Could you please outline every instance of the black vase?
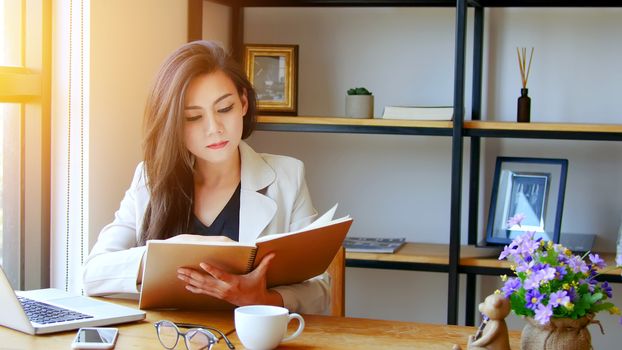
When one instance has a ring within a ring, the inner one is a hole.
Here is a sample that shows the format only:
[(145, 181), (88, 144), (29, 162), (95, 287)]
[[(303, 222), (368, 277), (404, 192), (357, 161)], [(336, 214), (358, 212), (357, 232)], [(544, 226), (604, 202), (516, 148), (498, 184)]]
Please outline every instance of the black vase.
[(530, 112), (531, 98), (527, 95), (528, 89), (526, 88), (521, 88), (521, 95), (518, 99), (517, 104), (517, 122), (530, 122)]

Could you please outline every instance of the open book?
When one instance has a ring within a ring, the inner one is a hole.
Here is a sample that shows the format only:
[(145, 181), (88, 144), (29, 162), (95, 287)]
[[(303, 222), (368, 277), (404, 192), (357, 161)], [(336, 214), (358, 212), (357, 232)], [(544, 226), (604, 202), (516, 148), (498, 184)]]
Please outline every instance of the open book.
[(185, 283), (177, 278), (177, 267), (189, 267), (201, 271), (199, 263), (204, 262), (220, 268), (230, 273), (245, 274), (253, 270), (267, 254), (276, 253), (267, 272), (268, 287), (298, 283), (319, 275), (325, 272), (341, 245), (352, 223), (350, 216), (332, 220), (337, 205), (305, 228), (297, 231), (260, 237), (253, 246), (236, 242), (172, 242), (164, 240), (156, 240), (148, 241), (144, 264), (143, 279), (139, 305), (140, 309), (157, 308), (198, 308), (219, 309), (232, 308), (231, 304), (206, 295), (193, 294), (185, 289)]

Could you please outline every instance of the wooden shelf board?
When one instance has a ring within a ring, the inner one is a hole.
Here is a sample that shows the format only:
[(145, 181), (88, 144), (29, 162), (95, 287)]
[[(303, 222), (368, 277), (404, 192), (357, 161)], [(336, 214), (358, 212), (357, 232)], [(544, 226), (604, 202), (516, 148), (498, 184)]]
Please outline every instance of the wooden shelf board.
[[(414, 243), (408, 242), (393, 254), (371, 253), (360, 253), (346, 252), (346, 259), (412, 263), (431, 264), (447, 265), (449, 261), (448, 255), (449, 251), (447, 244), (422, 243)], [(460, 266), (510, 269), (510, 263), (505, 260), (497, 260), (502, 247), (478, 247), (470, 245), (462, 245), (460, 255)], [(614, 266), (615, 253), (599, 253), (608, 266)], [(618, 276), (622, 273), (622, 269), (613, 269), (602, 273), (606, 275)]]
[[(236, 5), (244, 7), (455, 7), (457, 2), (448, 0), (237, 0)], [(221, 0), (212, 0), (215, 2), (227, 6), (232, 6), (231, 1)]]
[(423, 121), (401, 120), (377, 119), (364, 119), (340, 117), (297, 116), (290, 117), (288, 116), (258, 116), (257, 120), (259, 124), (291, 124), (330, 125), (365, 126), (396, 127), (429, 128), (450, 129), (454, 124), (450, 121)]
[(596, 133), (600, 132), (605, 133), (622, 133), (622, 124), (594, 124), (572, 123), (527, 123), (505, 122), (481, 121), (464, 121), (464, 129), (483, 130), (499, 130), (522, 131), (551, 131), (574, 132), (589, 132)]
[[(456, 1), (442, 0), (239, 0), (234, 2), (236, 6), (247, 7), (456, 7)], [(468, 0), (466, 4), (470, 6), (495, 7), (621, 7), (619, 1), (613, 0), (592, 0), (588, 1), (584, 0)], [(232, 6), (232, 1), (222, 0), (213, 0), (214, 2), (228, 6)]]
[[(447, 265), (449, 262), (449, 250), (447, 244), (421, 243), (412, 243), (408, 242), (393, 254), (369, 253), (360, 253), (346, 252), (346, 259), (359, 260), (387, 261), (388, 262), (400, 262)], [(494, 257), (499, 255), (501, 248), (492, 247), (461, 246), (461, 258), (486, 257)]]
[[(379, 119), (364, 119), (340, 117), (300, 116), (258, 116), (258, 124), (308, 125), (328, 125), (351, 126), (393, 127), (450, 129), (454, 126), (452, 121), (399, 120)], [(558, 132), (601, 133), (617, 133), (622, 134), (622, 124), (595, 124), (573, 123), (526, 123), (464, 120), (464, 129), (489, 131), (494, 130), (515, 131)]]

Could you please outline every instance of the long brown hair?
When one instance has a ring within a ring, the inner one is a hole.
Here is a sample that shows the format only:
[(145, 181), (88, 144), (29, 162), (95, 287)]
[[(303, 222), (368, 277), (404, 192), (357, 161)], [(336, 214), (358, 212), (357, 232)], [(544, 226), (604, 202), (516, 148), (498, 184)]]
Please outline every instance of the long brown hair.
[(143, 148), (144, 166), (150, 198), (144, 217), (140, 241), (143, 245), (148, 239), (165, 239), (185, 232), (188, 228), (193, 196), (193, 167), (191, 154), (184, 145), (182, 136), (184, 99), (190, 81), (197, 76), (218, 71), (224, 72), (234, 83), (240, 96), (246, 94), (248, 102), (247, 112), (244, 116), (242, 138), (247, 138), (253, 132), (256, 122), (256, 97), (255, 92), (240, 65), (236, 62), (218, 45), (209, 41), (196, 41), (184, 45), (169, 56), (161, 67), (146, 103), (143, 125), (144, 129)]

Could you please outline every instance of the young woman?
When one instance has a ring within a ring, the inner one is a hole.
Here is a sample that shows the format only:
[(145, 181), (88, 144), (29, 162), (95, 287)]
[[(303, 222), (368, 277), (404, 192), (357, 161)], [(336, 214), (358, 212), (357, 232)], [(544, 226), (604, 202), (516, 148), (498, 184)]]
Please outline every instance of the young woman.
[[(296, 230), (310, 224), (317, 214), (312, 204), (306, 184), (302, 162), (289, 157), (257, 153), (242, 140), (251, 134), (256, 122), (255, 93), (241, 68), (216, 44), (204, 40), (184, 45), (171, 55), (161, 68), (147, 102), (144, 120), (144, 160), (136, 169), (133, 180), (123, 199), (112, 223), (103, 228), (85, 264), (83, 278), (85, 291), (89, 295), (102, 295), (114, 293), (136, 293), (140, 289), (142, 265), (146, 241), (152, 239), (192, 240), (211, 239), (229, 239), (252, 244), (259, 236)], [(244, 275), (233, 275), (206, 264), (201, 264), (202, 271), (179, 268), (178, 283), (185, 283), (188, 291), (214, 296), (236, 305), (263, 304), (281, 305), (295, 312), (320, 313), (327, 309), (330, 300), (328, 281), (321, 275), (303, 283), (266, 289), (266, 273), (272, 256), (268, 256), (254, 271)]]

